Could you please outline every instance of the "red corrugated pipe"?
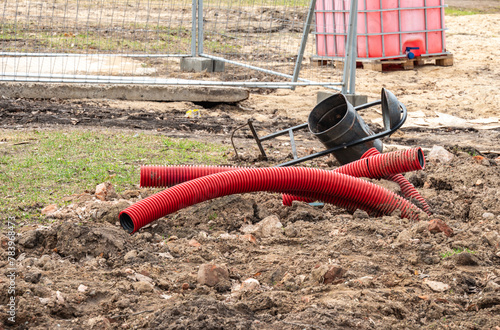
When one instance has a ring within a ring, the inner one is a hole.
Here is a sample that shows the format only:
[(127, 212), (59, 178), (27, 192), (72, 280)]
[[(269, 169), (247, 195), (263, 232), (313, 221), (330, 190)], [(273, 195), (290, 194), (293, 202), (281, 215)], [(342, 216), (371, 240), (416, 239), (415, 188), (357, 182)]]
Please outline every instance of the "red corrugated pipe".
[(218, 197), (234, 194), (260, 191), (316, 193), (331, 196), (339, 197), (362, 204), (371, 209), (387, 215), (391, 214), (396, 210), (401, 210), (401, 217), (413, 220), (418, 220), (419, 209), (415, 205), (386, 189), (361, 179), (339, 173), (311, 168), (300, 168), (296, 167), (282, 168), (253, 168), (230, 171), (214, 174), (187, 181), (142, 200), (122, 211), (119, 216), (120, 222), (123, 228), (131, 233), (151, 222), (185, 207)]
[[(425, 165), (425, 160), (421, 148), (414, 148), (406, 150), (382, 154), (373, 154), (373, 157), (365, 156), (370, 154), (371, 148), (364, 156), (369, 158), (362, 159), (345, 165), (332, 171), (356, 177), (379, 178), (383, 178), (398, 173), (423, 169)], [(142, 166), (140, 173), (140, 185), (143, 187), (168, 187), (173, 185), (200, 177), (216, 173), (241, 169), (246, 167), (216, 166)], [(283, 205), (290, 206), (292, 205), (293, 200), (308, 202), (314, 202), (311, 199), (291, 194), (283, 194)], [(350, 207), (344, 207), (345, 202), (352, 203), (349, 201), (344, 201), (342, 205), (334, 203), (335, 205), (346, 208), (356, 207), (356, 204), (349, 204)], [(378, 152), (374, 147), (372, 149)]]
[[(217, 173), (249, 168), (249, 167), (215, 166), (141, 166), (140, 177), (140, 187), (168, 187), (197, 178)], [(332, 197), (328, 202), (329, 203), (345, 209), (352, 213), (359, 208), (371, 213), (373, 210), (368, 210), (367, 207), (361, 204), (339, 198)], [(294, 200), (309, 203), (322, 198), (313, 197), (314, 194), (308, 194), (309, 197), (299, 196), (299, 193), (293, 193), (286, 194), (282, 194), (283, 205), (287, 206), (291, 206)]]
[[(425, 159), (421, 148), (414, 148), (402, 151), (398, 151), (382, 154), (365, 156), (370, 153), (372, 149), (379, 151), (373, 148), (366, 152), (364, 157), (370, 157), (363, 159), (344, 165), (332, 171), (356, 177), (379, 178), (383, 178), (392, 174), (397, 174), (410, 171), (420, 170), (425, 167)], [(216, 173), (249, 168), (247, 167), (217, 166), (141, 166), (140, 177), (140, 183), (141, 187), (168, 187), (173, 185), (200, 177)]]
[[(393, 181), (399, 184), (405, 197), (410, 198), (414, 198), (422, 204), (422, 209), (430, 215), (428, 206), (425, 201), (411, 184), (400, 173), (417, 170), (422, 170), (425, 166), (425, 158), (421, 148), (413, 148), (406, 150), (381, 154), (376, 148), (372, 148), (364, 154), (360, 160), (342, 166), (332, 171), (358, 177), (375, 178), (373, 179), (385, 178)], [(283, 195), (283, 204), (291, 207), (293, 200), (297, 200), (307, 202), (312, 202), (313, 200), (301, 197), (295, 198), (295, 196)]]
[[(416, 204), (419, 205), (423, 211), (429, 215), (433, 215), (428, 204), (427, 204), (425, 200), (411, 183), (401, 174), (391, 174), (384, 177), (384, 178), (391, 181), (396, 182), (400, 186), (403, 196), (410, 200), (415, 200), (419, 203)], [(370, 159), (373, 157), (377, 157), (381, 153), (375, 148), (370, 148), (364, 155), (363, 153), (362, 159)], [(422, 161), (423, 167), (425, 164), (425, 159), (422, 152)]]
[(201, 177), (217, 173), (242, 169), (249, 168), (251, 167), (216, 166), (198, 166), (183, 165), (179, 166), (141, 166), (140, 171), (140, 187), (159, 187), (164, 188), (173, 186), (180, 183)]

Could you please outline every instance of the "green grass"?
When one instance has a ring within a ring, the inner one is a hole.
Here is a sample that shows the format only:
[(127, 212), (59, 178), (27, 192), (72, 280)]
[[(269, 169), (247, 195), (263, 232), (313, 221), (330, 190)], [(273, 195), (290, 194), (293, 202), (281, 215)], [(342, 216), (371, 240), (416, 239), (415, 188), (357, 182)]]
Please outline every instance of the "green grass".
[(137, 188), (139, 181), (139, 166), (144, 164), (157, 165), (190, 164), (219, 164), (225, 161), (227, 148), (216, 144), (182, 139), (175, 139), (149, 133), (141, 133), (97, 130), (91, 131), (19, 131), (1, 130), (0, 135), (0, 207), (0, 219), (4, 220), (11, 216), (21, 219), (35, 220), (41, 219), (40, 208), (51, 203), (62, 205), (62, 197), (94, 189), (97, 184), (110, 180), (117, 192)]
[[(154, 25), (141, 27), (139, 26), (130, 26), (129, 31), (139, 30), (135, 34), (125, 33), (120, 33), (100, 34), (90, 29), (86, 32), (75, 33), (60, 31), (44, 32), (35, 30), (31, 31), (21, 24), (17, 25), (13, 23), (4, 22), (0, 28), (0, 40), (10, 40), (17, 41), (22, 40), (23, 48), (20, 49), (18, 44), (4, 46), (4, 51), (25, 51), (30, 48), (38, 47), (54, 51), (62, 50), (65, 52), (81, 52), (82, 50), (114, 52), (118, 51), (145, 52), (169, 52), (176, 53), (185, 52), (191, 41), (190, 32), (186, 29), (181, 27), (174, 29), (164, 26)], [(148, 32), (140, 31), (142, 29), (148, 29)]]
[(445, 9), (445, 15), (454, 16), (461, 16), (472, 15), (481, 14), (481, 12), (480, 11), (472, 10), (467, 10), (459, 8), (453, 7), (448, 7), (446, 8)]
[(445, 259), (452, 256), (456, 254), (461, 254), (459, 253), (465, 252), (473, 254), (475, 253), (474, 251), (467, 249), (469, 248), (462, 249), (464, 248), (455, 248), (451, 251), (448, 251), (440, 254), (441, 258), (444, 259)]

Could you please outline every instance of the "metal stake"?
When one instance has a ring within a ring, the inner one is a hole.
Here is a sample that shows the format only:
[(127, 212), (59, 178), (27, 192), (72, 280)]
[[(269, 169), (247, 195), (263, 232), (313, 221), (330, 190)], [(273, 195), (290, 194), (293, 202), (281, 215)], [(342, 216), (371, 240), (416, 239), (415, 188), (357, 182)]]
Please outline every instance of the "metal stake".
[(251, 131), (253, 136), (257, 143), (260, 151), (262, 155), (264, 160), (267, 160), (267, 156), (263, 147), (256, 131), (253, 125), (253, 120), (251, 119), (248, 120), (248, 125)]
[(296, 146), (294, 138), (293, 130), (289, 130), (290, 144), (291, 144), (292, 152), (294, 159), (298, 159)]

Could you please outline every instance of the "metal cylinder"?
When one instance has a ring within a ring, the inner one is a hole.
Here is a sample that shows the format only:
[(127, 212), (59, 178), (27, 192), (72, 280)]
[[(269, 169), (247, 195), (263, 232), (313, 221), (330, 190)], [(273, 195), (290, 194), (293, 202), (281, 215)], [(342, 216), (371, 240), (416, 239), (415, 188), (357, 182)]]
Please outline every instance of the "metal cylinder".
[[(309, 129), (328, 149), (340, 146), (345, 143), (349, 143), (374, 134), (359, 115), (352, 105), (347, 100), (343, 94), (335, 94), (320, 102), (311, 112), (308, 119), (308, 123)], [(341, 164), (346, 164), (359, 159), (368, 150), (373, 147), (382, 152), (382, 142), (377, 139), (346, 148), (331, 152)]]

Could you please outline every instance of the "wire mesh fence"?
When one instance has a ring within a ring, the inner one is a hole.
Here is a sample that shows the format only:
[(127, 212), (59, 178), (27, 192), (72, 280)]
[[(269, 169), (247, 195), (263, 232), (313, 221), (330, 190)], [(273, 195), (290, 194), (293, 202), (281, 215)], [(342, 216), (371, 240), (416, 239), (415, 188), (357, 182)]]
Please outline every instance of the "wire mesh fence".
[[(239, 70), (238, 75), (240, 79), (264, 79), (268, 81), (279, 80), (283, 81), (288, 80), (293, 73), (308, 11), (309, 0), (277, 1), (238, 1), (206, 0), (203, 5), (204, 15), (203, 29), (204, 35), (204, 42), (198, 46), (200, 52), (207, 57), (225, 59), (229, 64), (241, 63), (241, 67), (252, 66), (262, 68), (258, 71)], [(310, 72), (302, 75), (310, 79), (314, 78)], [(308, 42), (309, 51), (313, 51), (313, 42)], [(286, 76), (266, 73), (266, 70), (282, 74)]]
[(2, 76), (40, 78), (74, 77), (72, 78), (105, 80), (110, 77), (157, 77), (168, 73), (170, 58), (191, 53), (192, 1), (144, 1), (56, 0), (51, 1), (4, 1), (0, 20), (1, 28), (0, 37), (2, 58), (1, 63)]
[[(43, 1), (25, 0), (21, 1), (5, 0), (0, 6), (0, 79), (10, 81), (91, 82), (166, 84), (245, 84), (249, 86), (265, 83), (283, 87), (285, 82), (296, 81), (300, 84), (339, 85), (343, 74), (331, 64), (319, 66), (311, 60), (317, 53), (314, 32), (322, 28), (316, 26), (313, 12), (316, 1), (304, 0), (143, 0), (55, 0)], [(181, 72), (180, 60), (188, 56), (199, 56), (225, 62), (224, 72)]]

